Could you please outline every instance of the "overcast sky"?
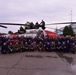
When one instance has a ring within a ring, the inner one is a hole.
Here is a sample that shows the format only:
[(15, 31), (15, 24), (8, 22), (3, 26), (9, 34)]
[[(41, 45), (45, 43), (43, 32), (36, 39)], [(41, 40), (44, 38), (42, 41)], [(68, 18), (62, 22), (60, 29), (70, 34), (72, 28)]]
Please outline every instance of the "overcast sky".
[[(1, 24), (3, 21), (3, 23), (7, 22), (18, 23), (26, 23), (28, 21), (36, 23), (38, 21), (40, 23), (42, 19), (46, 22), (46, 24), (58, 22), (66, 22), (71, 21), (71, 9), (72, 11), (72, 20), (75, 21), (76, 21), (76, 1), (74, 0), (0, 0), (0, 20)], [(0, 27), (0, 32), (8, 32), (9, 30), (14, 31), (18, 31), (16, 30), (20, 28), (16, 26), (8, 26), (8, 27), (7, 29), (1, 28)], [(62, 24), (60, 27), (63, 26)], [(53, 27), (55, 27), (54, 25)]]

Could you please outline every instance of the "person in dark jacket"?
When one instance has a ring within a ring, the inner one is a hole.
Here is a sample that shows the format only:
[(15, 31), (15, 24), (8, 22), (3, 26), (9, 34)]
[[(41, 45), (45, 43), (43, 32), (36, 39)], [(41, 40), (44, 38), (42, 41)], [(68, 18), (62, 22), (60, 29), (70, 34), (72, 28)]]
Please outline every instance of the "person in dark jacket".
[(7, 47), (6, 43), (3, 43), (2, 47), (1, 54), (7, 54)]
[(40, 25), (44, 31), (45, 27), (45, 21), (41, 20), (43, 21), (40, 23)]
[(38, 50), (40, 51), (44, 51), (44, 46), (42, 42), (40, 41), (38, 45)]
[(45, 47), (45, 51), (50, 52), (51, 51), (51, 47), (49, 42), (46, 42)]
[(64, 42), (62, 42), (62, 49), (65, 54), (67, 50), (66, 46), (66, 43)]
[(57, 51), (61, 52), (62, 50), (62, 46), (61, 42), (58, 42), (56, 46), (57, 50)]
[(70, 51), (71, 47), (70, 41), (68, 40), (67, 39), (66, 46), (67, 53)]
[(8, 44), (8, 49), (9, 53), (15, 53), (14, 47), (12, 43), (10, 42), (9, 46)]

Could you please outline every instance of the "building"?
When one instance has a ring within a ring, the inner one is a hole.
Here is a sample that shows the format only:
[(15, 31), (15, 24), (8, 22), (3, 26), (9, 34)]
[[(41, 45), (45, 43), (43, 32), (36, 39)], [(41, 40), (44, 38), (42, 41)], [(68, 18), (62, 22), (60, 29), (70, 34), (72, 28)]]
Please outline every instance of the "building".
[[(55, 33), (58, 35), (62, 35), (63, 34), (63, 30), (65, 26), (63, 27), (62, 27), (58, 29), (55, 30)], [(76, 34), (76, 24), (71, 24), (72, 27), (75, 34)], [(68, 24), (67, 26), (69, 26)]]

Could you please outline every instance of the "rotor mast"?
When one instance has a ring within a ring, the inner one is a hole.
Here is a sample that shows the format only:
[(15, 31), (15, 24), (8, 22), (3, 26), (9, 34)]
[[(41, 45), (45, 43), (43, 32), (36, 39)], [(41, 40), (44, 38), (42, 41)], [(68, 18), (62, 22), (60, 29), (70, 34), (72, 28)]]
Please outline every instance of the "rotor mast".
[(72, 9), (71, 11), (71, 26), (72, 24)]

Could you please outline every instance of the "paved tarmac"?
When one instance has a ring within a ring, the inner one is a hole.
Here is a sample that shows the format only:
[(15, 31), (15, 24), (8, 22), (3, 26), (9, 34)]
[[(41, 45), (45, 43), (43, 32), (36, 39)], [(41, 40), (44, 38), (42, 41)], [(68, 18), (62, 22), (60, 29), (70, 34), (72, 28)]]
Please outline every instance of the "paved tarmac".
[(0, 54), (0, 75), (76, 75), (76, 54), (69, 53), (65, 53), (64, 55), (64, 53), (52, 52), (25, 52), (23, 53), (7, 54)]

